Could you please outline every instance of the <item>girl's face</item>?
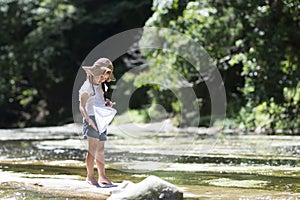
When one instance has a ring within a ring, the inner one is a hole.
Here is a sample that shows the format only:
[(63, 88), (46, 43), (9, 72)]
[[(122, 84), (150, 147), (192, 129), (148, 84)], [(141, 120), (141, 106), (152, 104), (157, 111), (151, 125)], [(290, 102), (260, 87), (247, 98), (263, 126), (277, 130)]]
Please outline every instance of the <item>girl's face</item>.
[(96, 84), (100, 84), (108, 80), (111, 72), (110, 71), (106, 71), (103, 75), (97, 76), (94, 77), (94, 80)]

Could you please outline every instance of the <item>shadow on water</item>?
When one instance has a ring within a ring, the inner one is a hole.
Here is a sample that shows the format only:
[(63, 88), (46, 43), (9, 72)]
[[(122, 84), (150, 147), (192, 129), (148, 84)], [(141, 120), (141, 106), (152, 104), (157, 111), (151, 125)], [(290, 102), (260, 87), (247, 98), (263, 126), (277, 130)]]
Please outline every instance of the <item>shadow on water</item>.
[(19, 160), (17, 159), (28, 160), (49, 160), (61, 159), (65, 160), (69, 159), (78, 160), (84, 160), (85, 154), (86, 154), (86, 150), (79, 149), (65, 148), (57, 148), (41, 149), (36, 146), (37, 141), (33, 140), (13, 140), (9, 141), (0, 141), (0, 157), (2, 157), (2, 160), (7, 159), (12, 159)]
[[(32, 174), (41, 175), (76, 175), (80, 176), (82, 180), (85, 180), (86, 175), (86, 171), (85, 167), (81, 167), (61, 166), (56, 166), (40, 164), (1, 164), (0, 162), (0, 169), (2, 169), (2, 171), (10, 171), (22, 173), (25, 173), (23, 177), (26, 177), (26, 174)], [(127, 180), (131, 180), (134, 182), (138, 182), (142, 180), (144, 178), (132, 176), (135, 173), (124, 172), (117, 170), (111, 169), (107, 169), (106, 172), (110, 178), (116, 182), (121, 182), (125, 179)], [(95, 174), (97, 174), (96, 171), (95, 169)]]
[(293, 166), (300, 166), (300, 160), (298, 159), (292, 159), (284, 158), (286, 159), (270, 158), (269, 157), (263, 158), (249, 158), (227, 157), (223, 157), (216, 155), (215, 157), (209, 156), (180, 156), (177, 160), (177, 162), (182, 163), (197, 163), (201, 164), (206, 163), (225, 164), (238, 165), (242, 164), (253, 165), (259, 165), (278, 166), (284, 165)]

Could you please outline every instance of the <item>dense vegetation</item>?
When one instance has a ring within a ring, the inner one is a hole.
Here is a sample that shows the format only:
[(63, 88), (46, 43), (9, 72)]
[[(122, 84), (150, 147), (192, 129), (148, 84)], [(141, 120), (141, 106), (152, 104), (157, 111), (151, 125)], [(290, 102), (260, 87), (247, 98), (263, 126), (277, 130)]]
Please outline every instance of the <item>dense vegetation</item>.
[[(213, 0), (195, 1), (176, 0), (172, 1), (154, 1), (153, 5), (154, 15), (146, 22), (146, 26), (168, 27), (192, 38), (203, 46), (216, 63), (223, 76), (228, 98), (227, 117), (235, 119), (237, 126), (250, 130), (258, 130), (273, 133), (277, 130), (284, 130), (290, 132), (299, 131), (300, 123), (300, 56), (299, 52), (300, 44), (300, 5), (298, 1), (287, 0), (229, 1)], [(150, 70), (171, 62), (173, 67), (193, 83), (203, 107), (204, 114), (210, 113), (204, 108), (210, 105), (208, 95), (202, 96), (205, 83), (197, 83), (197, 71), (193, 71), (191, 67), (175, 54), (165, 52), (160, 49), (145, 55), (151, 61)], [(167, 34), (164, 39), (169, 43), (178, 43), (178, 39)], [(164, 88), (152, 87), (153, 93)], [(151, 79), (159, 79), (159, 76), (153, 75)], [(161, 100), (157, 94), (153, 96), (157, 98), (156, 102)], [(168, 76), (171, 82), (172, 76)], [(147, 76), (151, 76), (150, 72)]]
[[(0, 2), (0, 72), (0, 108), (1, 114), (0, 127), (17, 127), (42, 125), (61, 124), (73, 121), (71, 105), (72, 89), (76, 74), (84, 58), (94, 47), (107, 38), (115, 34), (128, 29), (143, 26), (144, 22), (151, 14), (151, 1), (127, 0), (88, 0), (84, 1), (76, 0), (9, 0)], [(125, 70), (121, 69), (119, 74)]]
[[(299, 131), (300, 121), (300, 2), (291, 0), (251, 0), (242, 1), (200, 0), (196, 1), (180, 0), (153, 1), (125, 0), (105, 0), (101, 1), (95, 0), (79, 1), (53, 0), (13, 0), (0, 2), (0, 24), (1, 28), (0, 37), (0, 108), (1, 114), (0, 127), (9, 127), (56, 124), (72, 121), (71, 104), (71, 92), (76, 73), (82, 61), (88, 52), (103, 40), (121, 31), (136, 27), (149, 26), (164, 27), (172, 29), (186, 35), (202, 45), (216, 63), (218, 68), (221, 72), (225, 85), (227, 96), (227, 117), (234, 120), (234, 125), (250, 130), (260, 130), (273, 133), (277, 130), (282, 129), (292, 132)], [(173, 67), (191, 81), (199, 99), (201, 115), (210, 115), (209, 98), (203, 82), (200, 82), (193, 78), (194, 71), (180, 57), (157, 50), (148, 54), (143, 54), (150, 63), (149, 69), (171, 62)], [(147, 89), (148, 99), (165, 106), (166, 110), (175, 116), (179, 112), (177, 100), (171, 96), (169, 91), (157, 86), (148, 86), (145, 77), (139, 77), (137, 85), (142, 86), (142, 95)], [(126, 69), (116, 71), (118, 77), (122, 76)], [(154, 79), (159, 77), (149, 73), (149, 77)], [(168, 38), (168, 42), (172, 42), (172, 38)], [(134, 107), (141, 108), (142, 104)], [(201, 125), (206, 125), (202, 120)]]

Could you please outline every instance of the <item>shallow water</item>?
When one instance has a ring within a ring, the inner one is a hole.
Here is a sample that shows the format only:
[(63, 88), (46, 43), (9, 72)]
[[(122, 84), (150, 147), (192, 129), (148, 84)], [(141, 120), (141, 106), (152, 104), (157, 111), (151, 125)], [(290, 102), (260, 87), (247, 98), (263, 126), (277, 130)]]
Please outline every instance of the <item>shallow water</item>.
[[(121, 182), (126, 179), (136, 183), (151, 175), (155, 175), (184, 189), (186, 198), (190, 199), (205, 198), (210, 199), (221, 198), (265, 198), (269, 197), (278, 199), (291, 198), (300, 198), (300, 163), (299, 159), (300, 147), (300, 137), (282, 136), (236, 135), (219, 134), (213, 135), (202, 135), (186, 133), (167, 133), (153, 134), (149, 133), (141, 134), (137, 137), (127, 136), (116, 131), (109, 134), (109, 140), (106, 144), (106, 153), (107, 175), (115, 182)], [(19, 172), (25, 177), (34, 174), (40, 177), (48, 177), (60, 175), (72, 176), (77, 175), (79, 180), (84, 180), (86, 173), (84, 162), (86, 143), (76, 134), (67, 134), (63, 137), (57, 138), (58, 133), (54, 131), (55, 138), (48, 136), (54, 133), (50, 131), (51, 134), (43, 132), (39, 137), (27, 137), (12, 138), (8, 139), (2, 131), (0, 140), (0, 172)], [(31, 199), (46, 199), (53, 198), (57, 199), (78, 198), (69, 194), (50, 194), (46, 192), (33, 190), (20, 182), (0, 182), (0, 198)], [(25, 136), (28, 132), (19, 133)], [(39, 135), (38, 129), (34, 134)]]

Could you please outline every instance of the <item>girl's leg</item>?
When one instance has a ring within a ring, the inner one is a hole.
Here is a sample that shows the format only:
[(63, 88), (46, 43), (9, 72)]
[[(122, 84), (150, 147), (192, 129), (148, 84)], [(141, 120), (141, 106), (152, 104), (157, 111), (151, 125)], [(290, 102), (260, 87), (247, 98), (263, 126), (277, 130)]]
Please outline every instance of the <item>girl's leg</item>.
[(95, 156), (97, 148), (97, 143), (98, 141), (96, 139), (88, 137), (88, 151), (86, 155), (86, 160), (87, 176), (86, 180), (91, 184), (97, 186), (99, 186), (98, 182), (95, 180), (94, 175), (94, 164)]
[(104, 184), (112, 184), (112, 183), (105, 175), (105, 166), (104, 149), (104, 141), (99, 141), (101, 142), (98, 142), (96, 153), (96, 162), (98, 173), (98, 182)]

